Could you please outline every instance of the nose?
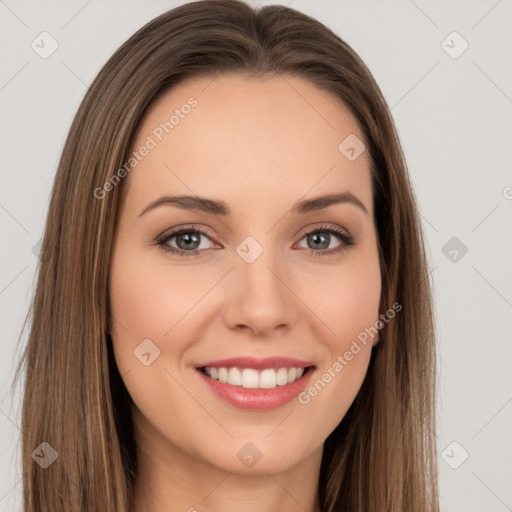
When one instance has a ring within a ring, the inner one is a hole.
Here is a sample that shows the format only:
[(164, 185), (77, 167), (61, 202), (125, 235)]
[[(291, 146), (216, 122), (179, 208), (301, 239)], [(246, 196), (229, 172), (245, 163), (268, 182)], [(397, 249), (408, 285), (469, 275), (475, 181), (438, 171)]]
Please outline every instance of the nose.
[(236, 263), (227, 286), (228, 302), (224, 310), (225, 321), (229, 328), (240, 331), (250, 331), (254, 336), (263, 337), (270, 337), (274, 331), (286, 331), (292, 328), (296, 321), (300, 302), (292, 290), (290, 274), (283, 263), (279, 264), (269, 251), (264, 251), (254, 262), (248, 263), (240, 257)]

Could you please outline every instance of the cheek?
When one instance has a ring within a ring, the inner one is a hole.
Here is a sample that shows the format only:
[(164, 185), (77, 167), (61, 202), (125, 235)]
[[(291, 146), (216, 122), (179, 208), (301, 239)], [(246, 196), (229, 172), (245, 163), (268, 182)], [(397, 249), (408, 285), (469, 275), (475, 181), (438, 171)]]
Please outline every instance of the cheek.
[[(330, 271), (323, 276), (316, 273), (315, 286), (308, 287), (309, 293), (304, 288), (301, 296), (310, 308), (316, 315), (310, 314), (310, 326), (314, 324), (318, 338), (322, 340), (322, 346), (317, 345), (318, 353), (323, 355), (320, 365), (306, 388), (298, 397), (298, 404), (294, 412), (294, 418), (297, 425), (307, 424), (312, 436), (305, 436), (301, 432), (299, 437), (302, 449), (314, 449), (320, 440), (325, 440), (343, 419), (356, 397), (366, 376), (372, 352), (372, 340), (368, 334), (364, 343), (365, 329), (374, 325), (377, 320), (381, 286), (379, 268), (365, 266), (363, 271), (359, 271), (356, 266), (345, 266), (334, 272)], [(285, 429), (277, 429), (273, 434), (273, 442), (278, 446), (286, 446), (293, 440)]]
[(354, 273), (344, 277), (336, 292), (331, 295), (334, 303), (329, 316), (329, 322), (333, 325), (332, 330), (337, 334), (334, 346), (339, 345), (339, 350), (343, 349), (347, 341), (355, 339), (367, 328), (374, 325), (378, 317), (378, 312), (380, 297), (380, 277), (371, 273), (367, 271), (360, 274)]
[(374, 325), (378, 319), (381, 290), (381, 277), (378, 259), (373, 253), (359, 260), (355, 257), (345, 263), (325, 269), (310, 276), (309, 286), (304, 289), (303, 296), (307, 297), (307, 303), (311, 310), (316, 313), (325, 329), (321, 337), (330, 349), (332, 360), (347, 350), (351, 343), (355, 339), (368, 328)]
[(162, 339), (173, 327), (181, 321), (210, 287), (211, 276), (192, 274), (183, 267), (173, 267), (165, 263), (155, 262), (143, 254), (136, 255), (125, 252), (122, 257), (114, 258), (111, 270), (110, 291), (111, 309), (114, 320), (114, 327), (121, 336), (125, 336), (127, 331), (132, 339), (139, 342), (146, 338)]
[(319, 333), (326, 349), (326, 357), (322, 359), (322, 367), (318, 369), (317, 380), (311, 381), (312, 387), (302, 403), (311, 401), (314, 408), (331, 403), (336, 405), (331, 411), (329, 428), (334, 428), (346, 412), (354, 399), (365, 377), (370, 359), (375, 325), (379, 317), (379, 306), (381, 291), (381, 276), (377, 252), (361, 253), (344, 263), (311, 276), (311, 282), (315, 285), (309, 287), (307, 304), (317, 315), (320, 320), (316, 325), (321, 325)]
[[(111, 331), (115, 360), (126, 387), (137, 408), (166, 434), (182, 435), (182, 424), (176, 420), (173, 410), (193, 410), (196, 405), (175, 381), (181, 356), (192, 342), (193, 337), (182, 336), (180, 329), (186, 329), (189, 312), (211, 285), (207, 282), (199, 285), (200, 279), (195, 280), (182, 268), (169, 266), (149, 258), (145, 251), (131, 252), (120, 245), (113, 255), (110, 276), (110, 304), (112, 315)], [(153, 344), (144, 345), (144, 351), (149, 351), (152, 362), (146, 366), (138, 357), (141, 353), (140, 344), (148, 338)], [(154, 345), (161, 351), (153, 360)]]

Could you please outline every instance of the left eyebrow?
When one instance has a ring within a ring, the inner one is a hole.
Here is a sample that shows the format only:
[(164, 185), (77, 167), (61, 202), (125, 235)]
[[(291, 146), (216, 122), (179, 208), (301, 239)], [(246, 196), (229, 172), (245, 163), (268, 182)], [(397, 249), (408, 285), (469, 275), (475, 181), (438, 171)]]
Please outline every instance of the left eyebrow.
[[(225, 202), (196, 196), (180, 195), (182, 196), (164, 196), (148, 204), (138, 216), (141, 217), (151, 210), (163, 205), (174, 206), (188, 210), (194, 210), (212, 214), (226, 216), (230, 215), (231, 211), (229, 207)], [(363, 203), (354, 195), (348, 191), (340, 193), (320, 196), (312, 199), (302, 200), (295, 203), (291, 209), (291, 213), (295, 215), (307, 213), (324, 209), (332, 205), (346, 203), (355, 205), (367, 214), (369, 213)]]
[(323, 209), (335, 204), (341, 204), (345, 203), (352, 204), (358, 207), (366, 214), (369, 214), (363, 203), (354, 195), (349, 191), (345, 191), (345, 192), (320, 196), (312, 199), (302, 200), (298, 202), (292, 207), (291, 212), (293, 214), (302, 214)]

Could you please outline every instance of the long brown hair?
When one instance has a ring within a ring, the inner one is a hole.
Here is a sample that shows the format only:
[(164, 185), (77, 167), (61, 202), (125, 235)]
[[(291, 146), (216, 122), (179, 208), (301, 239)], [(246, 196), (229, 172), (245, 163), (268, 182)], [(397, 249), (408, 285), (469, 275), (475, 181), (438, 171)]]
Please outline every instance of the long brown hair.
[[(370, 157), (375, 219), (378, 235), (382, 281), (381, 309), (398, 302), (404, 309), (380, 331), (380, 343), (374, 348), (365, 380), (349, 411), (325, 442), (319, 482), (320, 503), (324, 512), (340, 511), (438, 511), (435, 429), (435, 336), (430, 285), (421, 226), (403, 152), (386, 102), (369, 70), (352, 48), (320, 22), (284, 6), (267, 6), (257, 10), (238, 0), (208, 0), (189, 3), (165, 12), (145, 25), (117, 50), (97, 75), (78, 109), (65, 144), (53, 187), (42, 248), (35, 294), (29, 315), (31, 326), (28, 341), (16, 372), (15, 383), (24, 364), (27, 369), (21, 420), (24, 512), (91, 511), (130, 511), (137, 466), (129, 397), (114, 362), (109, 327), (108, 277), (115, 223), (122, 182), (100, 200), (92, 192), (105, 184), (125, 162), (138, 122), (157, 95), (190, 77), (240, 71), (255, 76), (298, 76), (337, 97), (350, 109), (360, 125)], [(59, 454), (57, 460), (44, 470), (31, 454), (45, 441)]]

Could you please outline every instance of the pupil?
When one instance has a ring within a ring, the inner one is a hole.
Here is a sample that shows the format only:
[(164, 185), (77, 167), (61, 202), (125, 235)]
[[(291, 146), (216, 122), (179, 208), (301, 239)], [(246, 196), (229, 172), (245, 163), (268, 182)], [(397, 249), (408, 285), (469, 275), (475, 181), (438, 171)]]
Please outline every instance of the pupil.
[[(185, 240), (185, 244), (186, 244), (184, 247), (189, 249), (191, 248), (191, 244), (198, 243), (200, 243), (196, 234), (182, 234), (177, 237), (177, 242), (179, 247), (180, 246), (180, 240)], [(194, 246), (193, 249), (197, 248), (198, 247)]]
[(329, 235), (325, 236), (326, 235), (319, 235), (318, 233), (314, 233), (316, 234), (313, 234), (308, 237), (308, 241), (313, 241), (313, 243), (317, 243), (318, 242), (320, 243), (320, 247), (316, 246), (318, 247), (316, 248), (325, 249), (329, 247)]

